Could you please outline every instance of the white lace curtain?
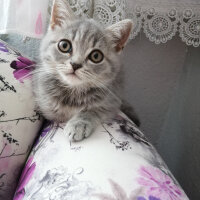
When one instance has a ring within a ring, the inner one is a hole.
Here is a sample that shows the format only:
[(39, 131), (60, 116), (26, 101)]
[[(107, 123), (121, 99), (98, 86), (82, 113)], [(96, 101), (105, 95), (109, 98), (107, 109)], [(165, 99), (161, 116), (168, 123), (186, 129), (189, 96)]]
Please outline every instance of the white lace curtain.
[(135, 27), (133, 31), (132, 37), (134, 37), (143, 29), (146, 36), (151, 41), (157, 44), (166, 42), (171, 39), (177, 32), (183, 42), (184, 42), (188, 45), (192, 45), (196, 47), (200, 45), (200, 0), (127, 0), (125, 8), (126, 12), (126, 17), (131, 18), (136, 23)]
[[(200, 0), (68, 0), (72, 8), (77, 15), (91, 17), (98, 21), (105, 26), (112, 24), (125, 18), (132, 18), (135, 25), (131, 37), (132, 39), (137, 36), (140, 31), (143, 31), (149, 40), (157, 44), (164, 43), (173, 38), (173, 37), (177, 32), (181, 39), (188, 45), (192, 45), (196, 47), (200, 45)], [(52, 0), (0, 0), (0, 11), (1, 15), (0, 20), (0, 33), (14, 32), (15, 31), (31, 37), (42, 37), (46, 29), (46, 22), (49, 18), (47, 10)]]
[(200, 0), (99, 0), (95, 1), (94, 8), (94, 13), (93, 17), (105, 25), (111, 24), (124, 18), (132, 18), (135, 25), (132, 33), (131, 38), (137, 36), (140, 31), (144, 31), (147, 38), (151, 41), (157, 44), (164, 43), (173, 38), (173, 37), (177, 32), (181, 39), (188, 45), (192, 45), (196, 47), (200, 45)]

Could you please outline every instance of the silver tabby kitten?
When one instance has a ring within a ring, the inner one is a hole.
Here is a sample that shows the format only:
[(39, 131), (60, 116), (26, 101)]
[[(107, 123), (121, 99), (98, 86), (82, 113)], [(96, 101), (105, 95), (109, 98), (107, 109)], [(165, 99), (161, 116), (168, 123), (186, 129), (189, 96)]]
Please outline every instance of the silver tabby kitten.
[(132, 24), (131, 20), (124, 20), (116, 24), (104, 29), (92, 19), (80, 19), (75, 17), (66, 0), (55, 0), (50, 27), (42, 42), (40, 51), (41, 55), (41, 63), (36, 70), (33, 77), (33, 85), (37, 106), (46, 118), (58, 122), (64, 122), (68, 121), (64, 131), (69, 137), (70, 141), (79, 141), (89, 136), (95, 129), (99, 123), (117, 113), (121, 105), (121, 100), (115, 94), (119, 96), (119, 92), (121, 85), (121, 73), (120, 54), (127, 41), (132, 28)]

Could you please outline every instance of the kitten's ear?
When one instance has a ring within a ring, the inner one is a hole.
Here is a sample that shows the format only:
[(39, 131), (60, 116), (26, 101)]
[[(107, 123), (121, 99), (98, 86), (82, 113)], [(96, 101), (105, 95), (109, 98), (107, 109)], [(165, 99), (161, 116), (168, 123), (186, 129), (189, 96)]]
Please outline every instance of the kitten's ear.
[(132, 30), (133, 24), (133, 23), (130, 19), (126, 19), (117, 23), (106, 28), (106, 31), (113, 42), (114, 44), (114, 48), (115, 48), (117, 52), (120, 52), (126, 44), (128, 40), (130, 34)]
[(62, 26), (63, 22), (68, 20), (72, 20), (76, 19), (76, 17), (71, 8), (68, 2), (66, 1), (68, 0), (54, 0), (54, 4), (53, 6), (51, 18), (50, 25), (51, 29), (54, 29), (56, 25), (57, 26)]

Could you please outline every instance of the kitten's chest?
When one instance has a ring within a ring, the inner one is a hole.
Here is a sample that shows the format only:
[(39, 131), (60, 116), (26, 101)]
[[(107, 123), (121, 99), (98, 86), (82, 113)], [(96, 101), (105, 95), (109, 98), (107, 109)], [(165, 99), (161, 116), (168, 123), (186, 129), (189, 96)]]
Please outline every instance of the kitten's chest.
[(78, 113), (82, 110), (87, 108), (88, 101), (83, 97), (78, 96), (80, 95), (74, 95), (69, 93), (71, 92), (62, 92), (62, 94), (52, 97), (52, 101), (50, 104), (51, 107), (54, 114), (59, 122), (64, 122), (68, 120)]
[(53, 118), (60, 122), (63, 122), (68, 120), (78, 113), (82, 110), (92, 109), (93, 108), (98, 107), (98, 105), (101, 104), (102, 99), (103, 101), (103, 96), (98, 94), (96, 89), (90, 90), (86, 92), (75, 92), (61, 88), (60, 89), (56, 88), (53, 92), (46, 92), (48, 93), (51, 100), (50, 99), (49, 106), (54, 116)]
[(52, 105), (51, 103), (52, 113), (54, 114), (54, 118), (56, 118), (56, 121), (61, 122), (65, 122), (67, 121), (82, 110), (82, 107), (75, 107), (69, 106), (65, 104), (65, 105), (59, 102), (53, 101)]
[(59, 100), (63, 106), (67, 106), (71, 108), (76, 110), (83, 109), (87, 109), (91, 107), (93, 107), (97, 104), (98, 104), (104, 99), (104, 95), (101, 95), (101, 93), (97, 91), (99, 90), (95, 88), (96, 89), (90, 89), (84, 92), (74, 92), (74, 93), (69, 91), (65, 93), (66, 94), (62, 96), (62, 101), (60, 98)]

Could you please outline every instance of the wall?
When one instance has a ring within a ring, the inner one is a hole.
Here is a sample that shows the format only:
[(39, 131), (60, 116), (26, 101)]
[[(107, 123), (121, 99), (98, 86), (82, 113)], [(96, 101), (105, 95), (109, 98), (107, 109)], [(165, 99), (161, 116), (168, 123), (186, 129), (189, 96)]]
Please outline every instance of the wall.
[(187, 51), (187, 47), (180, 40), (178, 37), (170, 41), (166, 44), (156, 45), (150, 41), (142, 34), (128, 44), (124, 51), (123, 61), (125, 70), (125, 86), (124, 95), (127, 100), (132, 104), (139, 115), (141, 122), (141, 128), (153, 143), (156, 144), (165, 118), (166, 113), (168, 109), (171, 98), (176, 87), (181, 74)]
[(126, 76), (124, 96), (135, 108), (139, 115), (142, 123), (141, 128), (155, 146), (169, 167), (188, 195), (191, 200), (200, 200), (200, 109), (200, 48), (188, 47), (182, 43), (178, 37), (170, 41), (166, 44), (159, 45), (155, 45), (148, 40), (142, 35), (129, 43), (124, 53), (124, 65)]

